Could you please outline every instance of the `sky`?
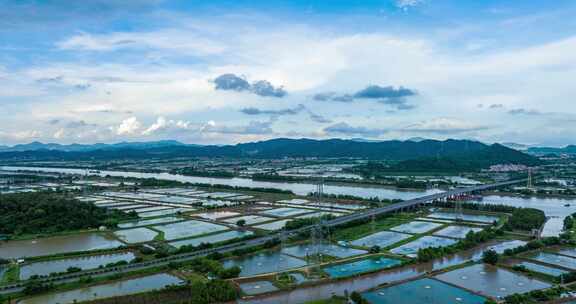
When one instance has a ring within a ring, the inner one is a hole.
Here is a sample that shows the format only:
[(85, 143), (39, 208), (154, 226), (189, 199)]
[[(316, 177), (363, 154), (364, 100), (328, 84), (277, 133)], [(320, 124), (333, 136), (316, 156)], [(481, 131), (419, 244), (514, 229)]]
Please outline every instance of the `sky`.
[(0, 146), (37, 141), (63, 143), (89, 143), (172, 139), (195, 144), (229, 144), (278, 138), (360, 138), (374, 140), (421, 138), (445, 139), (450, 138), (556, 146), (576, 144), (576, 35), (576, 2), (572, 0), (543, 1), (539, 0), (327, 0), (207, 1), (145, 0), (29, 1), (0, 0)]

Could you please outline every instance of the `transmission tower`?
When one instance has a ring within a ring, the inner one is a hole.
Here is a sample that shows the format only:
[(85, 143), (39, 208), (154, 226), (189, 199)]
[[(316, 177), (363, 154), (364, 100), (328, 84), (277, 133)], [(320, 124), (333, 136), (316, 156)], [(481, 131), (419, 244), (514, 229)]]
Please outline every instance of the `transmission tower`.
[(455, 202), (455, 212), (457, 220), (463, 220), (463, 213), (462, 200), (459, 198), (457, 198)]
[[(310, 257), (312, 258), (312, 265), (311, 269), (316, 270), (322, 262), (322, 249), (325, 242), (324, 235), (324, 220), (322, 217), (318, 217), (318, 220), (314, 226), (311, 231), (311, 248), (312, 248)], [(315, 197), (317, 205), (320, 206), (324, 193), (324, 182), (321, 177), (316, 186), (316, 193)]]
[[(284, 252), (286, 244), (287, 238), (288, 240), (288, 235), (285, 229), (283, 228), (280, 233), (279, 240), (280, 238), (280, 253)], [(281, 253), (276, 264), (276, 276), (278, 280), (280, 277), (280, 273), (282, 269), (283, 256)]]
[(528, 168), (527, 186), (527, 189), (532, 189), (534, 188), (533, 183), (532, 168)]

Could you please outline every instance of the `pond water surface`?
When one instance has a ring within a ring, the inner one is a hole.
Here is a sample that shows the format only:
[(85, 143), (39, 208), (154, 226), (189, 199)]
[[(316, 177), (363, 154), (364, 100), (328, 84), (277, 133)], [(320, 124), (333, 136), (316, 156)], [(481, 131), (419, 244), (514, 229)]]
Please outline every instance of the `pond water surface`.
[(369, 258), (347, 263), (341, 264), (325, 267), (322, 269), (332, 278), (341, 278), (368, 272), (389, 268), (399, 265), (402, 263), (400, 260), (382, 257), (375, 258)]
[(58, 293), (42, 295), (20, 300), (17, 304), (67, 304), (79, 302), (139, 293), (154, 290), (161, 289), (169, 285), (181, 284), (182, 280), (167, 274), (158, 274), (154, 275), (131, 279), (100, 285)]
[(471, 266), (459, 269), (438, 275), (436, 278), (451, 284), (486, 295), (494, 297), (504, 297), (516, 293), (525, 293), (533, 290), (537, 290), (551, 287), (550, 284), (513, 272), (500, 268), (484, 264), (477, 264)]
[(401, 303), (410, 304), (424, 303), (433, 304), (447, 304), (452, 303), (475, 304), (484, 304), (486, 299), (467, 291), (434, 279), (425, 278), (393, 286), (383, 288), (375, 291), (363, 293), (363, 297), (371, 304), (397, 304)]
[(282, 254), (277, 251), (271, 252), (256, 254), (234, 259), (224, 261), (223, 265), (227, 268), (235, 266), (239, 266), (242, 271), (239, 276), (245, 277), (274, 272), (278, 272), (301, 267), (308, 265), (304, 260)]
[(103, 266), (110, 263), (115, 263), (121, 261), (129, 262), (136, 257), (132, 252), (124, 252), (126, 253), (88, 256), (84, 257), (71, 258), (41, 262), (37, 262), (25, 265), (20, 267), (20, 278), (25, 280), (34, 275), (44, 276), (53, 273), (65, 272), (70, 267), (76, 267), (84, 270), (97, 268), (102, 265)]
[(484, 204), (500, 204), (517, 207), (532, 208), (538, 209), (544, 211), (547, 216), (551, 218), (546, 222), (541, 236), (557, 236), (562, 232), (563, 226), (563, 221), (566, 216), (576, 212), (576, 200), (572, 199), (549, 198), (535, 197), (531, 197), (527, 198), (523, 197), (493, 196), (487, 196), (480, 202)]
[(0, 258), (6, 258), (6, 259), (37, 256), (43, 256), (71, 252), (77, 252), (94, 250), (115, 248), (124, 245), (115, 239), (104, 234), (96, 233), (81, 233), (77, 234), (27, 240), (0, 242)]

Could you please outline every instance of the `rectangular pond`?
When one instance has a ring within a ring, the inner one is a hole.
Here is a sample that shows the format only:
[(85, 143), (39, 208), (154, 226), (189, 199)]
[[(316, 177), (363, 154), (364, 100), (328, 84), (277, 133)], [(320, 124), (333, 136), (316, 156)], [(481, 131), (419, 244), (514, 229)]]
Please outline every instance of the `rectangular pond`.
[(279, 290), (276, 286), (275, 286), (269, 281), (257, 281), (253, 282), (239, 283), (240, 288), (244, 294), (249, 295), (256, 295), (265, 293), (269, 292), (273, 292)]
[(309, 213), (314, 211), (314, 210), (295, 208), (286, 207), (284, 208), (279, 208), (263, 211), (259, 213), (266, 215), (270, 215), (280, 217), (287, 217), (299, 215), (306, 213)]
[(366, 247), (379, 246), (382, 248), (388, 247), (394, 244), (414, 236), (407, 234), (397, 232), (385, 231), (381, 231), (376, 233), (375, 233), (353, 241), (351, 243), (352, 245)]
[(169, 209), (156, 211), (147, 212), (138, 214), (139, 216), (143, 218), (156, 217), (162, 216), (171, 215), (175, 214), (179, 212), (192, 211), (196, 210), (194, 209), (174, 208), (173, 209)]
[(419, 249), (434, 247), (442, 247), (451, 245), (457, 242), (456, 240), (452, 239), (433, 236), (423, 236), (423, 237), (393, 249), (390, 251), (396, 254), (411, 256), (415, 256), (418, 252)]
[(172, 207), (162, 206), (152, 206), (154, 207), (149, 207), (137, 209), (135, 210), (141, 217), (142, 215), (142, 213), (146, 213), (147, 212), (163, 210), (172, 209)]
[(154, 229), (164, 232), (164, 238), (167, 240), (172, 240), (198, 236), (205, 234), (221, 231), (228, 230), (229, 228), (225, 226), (199, 221), (192, 220), (190, 221), (182, 222), (171, 224), (164, 225), (154, 226)]
[(382, 288), (374, 291), (361, 293), (362, 295), (370, 304), (395, 304), (402, 303), (411, 304), (428, 303), (432, 304), (436, 303), (441, 304), (457, 303), (468, 304), (481, 304), (485, 303), (486, 299), (482, 297), (467, 291), (433, 279), (425, 278), (389, 287)]
[(131, 228), (133, 229), (120, 230), (113, 232), (117, 237), (123, 241), (130, 244), (140, 243), (152, 241), (158, 234), (157, 232), (147, 228)]
[(344, 215), (343, 213), (336, 212), (320, 211), (318, 212), (316, 212), (298, 216), (296, 218), (300, 219), (303, 218), (316, 218), (325, 216), (330, 215), (336, 217)]
[(402, 262), (400, 260), (382, 257), (373, 257), (343, 264), (339, 264), (321, 268), (332, 278), (340, 278), (347, 277), (363, 273), (375, 271), (393, 267), (401, 264)]
[(576, 270), (576, 258), (569, 257), (545, 252), (540, 252), (536, 254), (531, 256), (530, 255), (530, 259), (535, 260), (540, 262), (574, 270)]
[(76, 267), (83, 270), (94, 269), (107, 264), (122, 261), (129, 262), (135, 258), (135, 255), (131, 252), (123, 252), (125, 253), (99, 255), (53, 260), (28, 264), (24, 265), (20, 267), (20, 278), (26, 280), (35, 275), (42, 276), (46, 276), (52, 273), (66, 272), (69, 267)]
[(2, 279), (4, 275), (4, 274), (8, 269), (8, 267), (3, 265), (0, 265), (0, 281), (2, 281)]
[(515, 265), (523, 266), (527, 269), (531, 271), (537, 272), (557, 277), (558, 276), (569, 273), (569, 271), (561, 269), (546, 266), (538, 264), (525, 261), (520, 262)]
[(227, 268), (235, 266), (239, 266), (242, 270), (240, 276), (245, 277), (274, 272), (279, 272), (302, 267), (308, 265), (304, 260), (282, 254), (277, 251), (273, 252), (269, 252), (250, 255), (243, 257), (227, 260), (223, 262), (223, 266)]
[(408, 223), (396, 226), (390, 229), (390, 230), (398, 232), (414, 234), (421, 234), (426, 233), (442, 226), (442, 224), (427, 222), (417, 221), (413, 221)]
[(551, 285), (547, 283), (512, 272), (507, 270), (484, 264), (477, 264), (471, 266), (459, 269), (438, 275), (436, 278), (445, 282), (485, 295), (493, 297), (504, 297), (516, 293), (525, 293), (534, 290), (549, 288)]
[(427, 216), (430, 218), (434, 218), (454, 220), (460, 219), (464, 221), (478, 222), (485, 223), (492, 223), (499, 220), (499, 217), (495, 216), (484, 215), (478, 214), (460, 214), (448, 212), (435, 212)]
[(120, 228), (133, 228), (152, 225), (159, 224), (174, 222), (183, 220), (184, 219), (178, 217), (172, 216), (167, 216), (169, 217), (164, 217), (145, 220), (141, 220), (129, 222), (118, 224), (119, 229)]
[(18, 304), (68, 304), (127, 295), (162, 289), (167, 286), (181, 284), (184, 282), (176, 277), (166, 274), (156, 274), (148, 276), (132, 279), (125, 280), (74, 290), (36, 296), (20, 300)]
[(253, 232), (249, 231), (238, 231), (233, 230), (225, 232), (216, 234), (207, 235), (207, 236), (190, 239), (182, 240), (181, 241), (169, 242), (168, 244), (177, 248), (186, 245), (197, 246), (203, 243), (208, 243), (213, 244), (217, 243), (231, 240), (248, 236), (253, 235)]
[(27, 240), (0, 242), (0, 257), (5, 259), (38, 256), (43, 256), (71, 252), (76, 252), (114, 248), (125, 245), (117, 240), (104, 234), (96, 233), (80, 233), (76, 234)]
[(240, 220), (244, 220), (246, 223), (246, 225), (250, 225), (269, 221), (273, 221), (277, 219), (274, 218), (255, 215), (248, 215), (246, 216), (236, 217), (223, 220), (223, 222), (235, 224)]
[(306, 258), (307, 256), (314, 255), (318, 253), (338, 258), (346, 258), (350, 257), (364, 254), (369, 253), (364, 250), (360, 250), (352, 248), (339, 246), (331, 244), (322, 244), (318, 245), (310, 244), (301, 244), (294, 246), (288, 247), (283, 249), (282, 253), (290, 255), (301, 258)]
[(253, 227), (256, 228), (271, 231), (279, 230), (284, 228), (286, 224), (286, 223), (290, 221), (291, 220), (287, 219), (285, 220), (281, 220), (265, 224), (263, 224), (255, 226)]
[(474, 232), (478, 232), (482, 230), (482, 228), (469, 227), (465, 226), (449, 226), (447, 227), (435, 232), (434, 235), (461, 239), (465, 238), (467, 234), (471, 231)]
[(564, 255), (576, 258), (576, 248), (563, 248), (559, 250), (558, 253)]
[(194, 216), (206, 219), (213, 220), (240, 215), (241, 214), (237, 212), (227, 211), (211, 211), (207, 212), (194, 214), (191, 215)]

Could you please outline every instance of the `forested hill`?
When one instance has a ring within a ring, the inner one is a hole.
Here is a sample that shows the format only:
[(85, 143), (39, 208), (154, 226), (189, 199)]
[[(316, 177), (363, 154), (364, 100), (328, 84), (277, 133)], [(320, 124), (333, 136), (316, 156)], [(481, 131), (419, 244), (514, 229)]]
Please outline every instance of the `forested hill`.
[(522, 164), (531, 166), (541, 164), (540, 160), (531, 156), (506, 147), (498, 144), (495, 144), (476, 151), (469, 152), (447, 156), (431, 157), (420, 158), (402, 161), (388, 168), (386, 170), (397, 172), (458, 172), (475, 171), (487, 168), (492, 165), (501, 164)]
[[(412, 141), (396, 141), (366, 142), (351, 140), (334, 139), (326, 140), (298, 139), (275, 139), (266, 141), (233, 145), (216, 146), (178, 145), (135, 149), (123, 148), (88, 151), (63, 151), (43, 149), (39, 150), (4, 152), (0, 153), (0, 159), (82, 160), (91, 159), (109, 160), (114, 159), (134, 159), (188, 157), (277, 158), (292, 157), (306, 157), (339, 158), (345, 157), (378, 160), (395, 160), (399, 161), (431, 157), (436, 158), (467, 155), (471, 156), (478, 152), (498, 163), (533, 163), (536, 159), (521, 152), (498, 145), (490, 146), (476, 141), (462, 140), (454, 140), (438, 141), (434, 140)], [(503, 158), (499, 160), (501, 154)]]

